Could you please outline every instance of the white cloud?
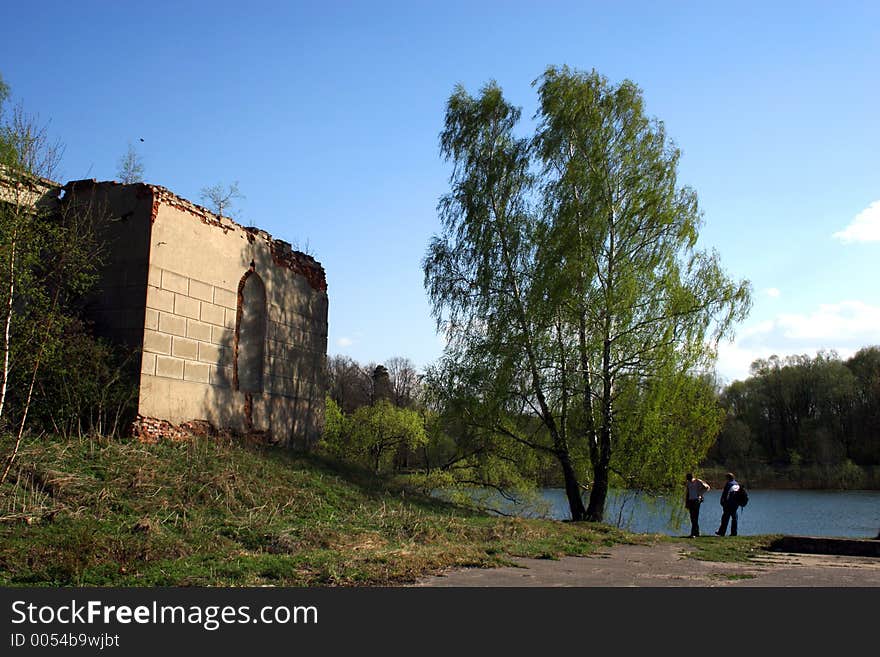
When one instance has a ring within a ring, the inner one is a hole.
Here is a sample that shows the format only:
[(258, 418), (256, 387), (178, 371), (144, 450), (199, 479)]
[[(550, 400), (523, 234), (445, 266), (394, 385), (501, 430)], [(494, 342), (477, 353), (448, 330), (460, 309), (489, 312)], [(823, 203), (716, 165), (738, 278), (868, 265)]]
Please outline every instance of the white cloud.
[(776, 320), (777, 327), (782, 331), (785, 338), (795, 340), (847, 341), (861, 339), (865, 341), (877, 340), (880, 327), (880, 307), (874, 307), (859, 301), (844, 301), (836, 304), (821, 304), (818, 310), (808, 315), (794, 314), (780, 314)]
[(354, 341), (350, 338), (346, 337), (342, 337), (337, 340), (337, 346), (343, 348), (349, 347), (349, 346), (353, 345)]
[(777, 288), (772, 287), (766, 289), (765, 292), (766, 295), (772, 298), (778, 298), (781, 294), (779, 289)]
[(716, 364), (716, 370), (720, 376), (729, 382), (746, 379), (749, 375), (751, 363), (762, 357), (766, 357), (766, 354), (762, 354), (755, 350), (743, 348), (735, 342), (733, 343), (721, 343), (718, 347), (718, 356)]
[(862, 210), (844, 230), (834, 233), (833, 237), (845, 244), (856, 242), (880, 241), (880, 199), (870, 204), (866, 209)]
[(719, 343), (717, 369), (721, 376), (729, 380), (748, 378), (751, 363), (755, 360), (768, 358), (772, 355), (783, 356), (806, 354), (812, 357), (819, 351), (834, 351), (843, 359), (850, 357), (859, 349), (866, 346), (880, 344), (880, 308), (854, 299), (833, 304), (823, 304), (811, 312), (779, 314), (775, 318), (741, 328), (733, 343)]
[(743, 342), (752, 336), (760, 335), (771, 332), (775, 325), (775, 320), (766, 320), (759, 323), (745, 328), (741, 330), (738, 336), (738, 341)]

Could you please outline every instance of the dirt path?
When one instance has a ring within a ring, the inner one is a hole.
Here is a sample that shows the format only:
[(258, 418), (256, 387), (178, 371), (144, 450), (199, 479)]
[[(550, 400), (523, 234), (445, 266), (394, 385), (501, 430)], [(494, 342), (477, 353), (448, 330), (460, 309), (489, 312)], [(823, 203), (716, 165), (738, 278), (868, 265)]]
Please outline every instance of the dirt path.
[(416, 586), (439, 587), (587, 587), (596, 586), (629, 587), (730, 587), (880, 587), (880, 559), (869, 557), (852, 557), (833, 555), (814, 555), (787, 553), (765, 553), (750, 563), (728, 563), (701, 561), (685, 556), (692, 548), (686, 543), (663, 543), (654, 545), (619, 545), (590, 557), (566, 557), (559, 560), (533, 559), (515, 559), (518, 566), (489, 569), (461, 569), (419, 581)]

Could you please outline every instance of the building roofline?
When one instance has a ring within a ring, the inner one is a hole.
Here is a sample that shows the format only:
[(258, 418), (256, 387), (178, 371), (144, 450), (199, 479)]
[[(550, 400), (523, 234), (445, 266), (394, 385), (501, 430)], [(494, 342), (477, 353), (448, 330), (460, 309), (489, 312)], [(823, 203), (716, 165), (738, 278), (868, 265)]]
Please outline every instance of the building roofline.
[(197, 217), (205, 224), (215, 226), (223, 230), (243, 230), (247, 235), (247, 239), (252, 243), (258, 236), (269, 245), (271, 255), (276, 265), (289, 269), (306, 277), (312, 288), (325, 292), (327, 288), (325, 272), (322, 265), (312, 256), (300, 251), (294, 250), (289, 242), (275, 238), (265, 230), (254, 227), (245, 227), (228, 217), (222, 216), (177, 194), (162, 186), (143, 182), (126, 184), (115, 181), (103, 181), (99, 182), (95, 179), (83, 179), (68, 182), (62, 187), (67, 192), (76, 189), (95, 188), (99, 186), (108, 186), (129, 187), (138, 189), (138, 193), (148, 192), (154, 200), (151, 221), (155, 221), (158, 210), (158, 203), (162, 203)]

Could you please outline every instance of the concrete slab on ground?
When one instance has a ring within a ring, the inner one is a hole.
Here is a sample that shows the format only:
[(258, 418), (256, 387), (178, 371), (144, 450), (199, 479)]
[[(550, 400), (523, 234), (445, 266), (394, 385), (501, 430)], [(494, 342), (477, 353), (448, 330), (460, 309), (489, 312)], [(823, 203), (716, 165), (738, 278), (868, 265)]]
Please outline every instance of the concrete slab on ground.
[(414, 586), (427, 587), (728, 587), (880, 587), (880, 559), (868, 557), (767, 552), (747, 563), (714, 562), (697, 560), (686, 556), (693, 548), (686, 543), (660, 543), (653, 545), (618, 545), (589, 557), (565, 557), (559, 560), (515, 558), (516, 567), (457, 569), (444, 574), (419, 580)]
[(865, 557), (880, 557), (880, 540), (874, 539), (859, 539), (803, 536), (789, 535), (776, 540), (770, 547), (772, 551), (817, 554), (843, 555)]

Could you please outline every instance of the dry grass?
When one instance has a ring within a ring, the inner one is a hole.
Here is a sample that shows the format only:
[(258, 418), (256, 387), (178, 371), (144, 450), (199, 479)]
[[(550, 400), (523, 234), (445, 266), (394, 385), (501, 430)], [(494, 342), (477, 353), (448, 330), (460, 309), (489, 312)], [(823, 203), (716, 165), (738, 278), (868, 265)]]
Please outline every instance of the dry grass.
[(0, 585), (88, 585), (139, 586), (168, 585), (394, 585), (455, 566), (488, 566), (507, 563), (511, 556), (557, 557), (566, 554), (585, 554), (616, 542), (644, 540), (607, 526), (492, 517), (377, 481), (362, 472), (339, 470), (336, 465), (318, 458), (198, 437), (190, 442), (149, 445), (126, 441), (41, 439), (24, 444), (12, 479), (0, 489), (0, 505), (6, 522), (0, 524)]

